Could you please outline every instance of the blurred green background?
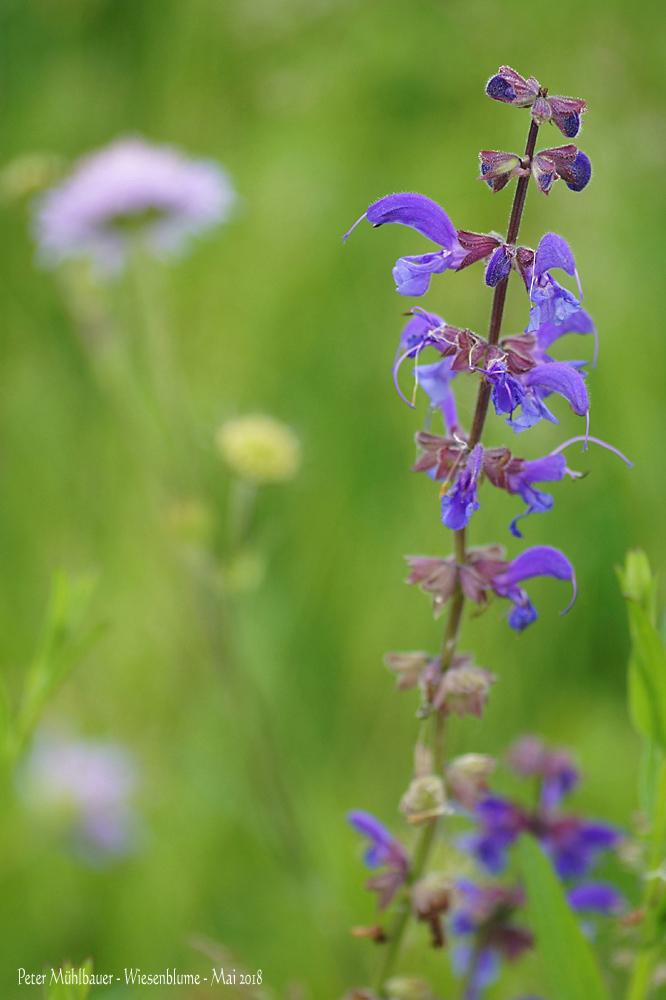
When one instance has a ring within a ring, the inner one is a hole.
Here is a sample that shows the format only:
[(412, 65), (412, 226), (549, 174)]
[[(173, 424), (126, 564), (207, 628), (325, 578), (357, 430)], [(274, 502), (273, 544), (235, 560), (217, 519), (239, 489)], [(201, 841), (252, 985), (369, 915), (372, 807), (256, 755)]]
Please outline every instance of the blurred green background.
[[(373, 919), (374, 899), (364, 892), (358, 839), (343, 821), (347, 808), (368, 808), (400, 831), (397, 803), (409, 780), (416, 729), (414, 694), (397, 695), (380, 659), (386, 649), (437, 648), (443, 623), (433, 622), (426, 597), (404, 586), (404, 553), (447, 554), (450, 539), (438, 520), (437, 488), (409, 471), (423, 411), (411, 412), (392, 389), (390, 366), (408, 302), (394, 295), (390, 269), (397, 256), (425, 249), (425, 240), (402, 227), (359, 228), (345, 248), (339, 238), (372, 200), (392, 191), (418, 190), (440, 201), (460, 229), (505, 229), (512, 188), (494, 196), (475, 180), (479, 148), (522, 150), (528, 115), (484, 98), (485, 79), (505, 62), (558, 92), (586, 98), (590, 107), (580, 143), (594, 164), (593, 184), (578, 196), (559, 183), (548, 199), (530, 191), (521, 239), (532, 246), (551, 228), (570, 240), (601, 343), (599, 367), (590, 374), (592, 431), (632, 457), (633, 471), (602, 449), (568, 453), (569, 463), (590, 476), (554, 485), (555, 509), (524, 522), (525, 543), (561, 546), (577, 567), (580, 597), (566, 619), (556, 614), (570, 599), (566, 585), (540, 580), (529, 588), (542, 617), (521, 637), (508, 630), (500, 605), (465, 625), (462, 646), (500, 676), (483, 722), (453, 720), (449, 751), (501, 753), (516, 734), (534, 730), (575, 748), (587, 778), (575, 801), (580, 808), (624, 824), (635, 807), (636, 744), (623, 705), (627, 630), (614, 570), (628, 546), (644, 546), (657, 570), (665, 559), (666, 407), (663, 334), (666, 125), (666, 36), (662, 3), (564, 0), (552, 7), (474, 0), (1, 0), (1, 162), (43, 150), (73, 159), (129, 131), (217, 159), (230, 171), (242, 201), (234, 219), (156, 279), (191, 400), (192, 435), (186, 461), (155, 469), (92, 372), (59, 277), (37, 267), (24, 204), (4, 205), (0, 246), (0, 613), (2, 673), (14, 694), (34, 649), (54, 567), (100, 574), (90, 620), (107, 622), (107, 634), (50, 705), (48, 718), (75, 734), (119, 741), (132, 753), (142, 780), (135, 802), (144, 830), (140, 851), (105, 868), (86, 867), (15, 803), (1, 826), (2, 997), (39, 994), (16, 986), (16, 970), (93, 956), (98, 970), (206, 970), (211, 964), (189, 946), (194, 934), (228, 947), (238, 967), (259, 968), (276, 997), (333, 998), (372, 977), (376, 954), (348, 928)], [(265, 411), (291, 424), (303, 440), (304, 466), (296, 481), (261, 492), (255, 531), (269, 566), (263, 584), (223, 613), (202, 605), (196, 566), (205, 556), (173, 528), (173, 503), (202, 502), (220, 539), (228, 512), (229, 478), (214, 450), (215, 428), (229, 415)], [(478, 268), (436, 278), (424, 306), (484, 334), (491, 300)], [(521, 549), (506, 530), (518, 502), (486, 491), (471, 528), (471, 543), (504, 542), (512, 555)], [(560, 420), (514, 440), (519, 454), (536, 458), (583, 427), (562, 404)], [(505, 332), (525, 328), (526, 298), (516, 280), (510, 289)], [(415, 931), (401, 968), (419, 973), (425, 935)], [(519, 982), (537, 987), (530, 963), (493, 997), (514, 996)], [(557, 357), (590, 357), (591, 343), (572, 337)], [(133, 290), (123, 280), (107, 294), (131, 313)], [(442, 956), (427, 957), (434, 985), (447, 983)], [(489, 441), (515, 444), (501, 421), (492, 418)], [(109, 998), (142, 995), (120, 987), (96, 992)]]

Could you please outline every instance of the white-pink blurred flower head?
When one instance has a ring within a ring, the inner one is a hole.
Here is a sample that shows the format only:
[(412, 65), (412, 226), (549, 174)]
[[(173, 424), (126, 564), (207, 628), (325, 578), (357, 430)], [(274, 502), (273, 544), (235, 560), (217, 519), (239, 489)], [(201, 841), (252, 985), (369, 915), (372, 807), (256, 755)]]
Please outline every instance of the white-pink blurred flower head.
[(135, 839), (136, 819), (130, 800), (137, 783), (135, 768), (129, 754), (118, 744), (89, 740), (69, 740), (47, 736), (39, 736), (19, 778), (24, 799), (35, 812), (44, 816), (60, 817), (61, 823), (73, 833), (76, 846), (88, 857), (97, 858), (125, 854), (131, 850)]
[(55, 266), (70, 257), (90, 256), (100, 270), (108, 274), (121, 271), (134, 238), (138, 237), (150, 252), (163, 259), (181, 254), (187, 247), (189, 239), (222, 222), (228, 217), (235, 194), (226, 172), (214, 161), (189, 158), (177, 148), (150, 143), (139, 137), (118, 139), (108, 146), (81, 159), (67, 179), (37, 199), (34, 229), (41, 259), (48, 265)]

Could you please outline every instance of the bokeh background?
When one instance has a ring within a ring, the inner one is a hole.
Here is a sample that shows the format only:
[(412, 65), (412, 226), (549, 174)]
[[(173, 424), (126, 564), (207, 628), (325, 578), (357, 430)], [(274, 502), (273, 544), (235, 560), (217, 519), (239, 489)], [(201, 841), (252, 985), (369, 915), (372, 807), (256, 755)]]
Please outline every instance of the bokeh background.
[[(409, 781), (416, 728), (414, 693), (397, 695), (380, 659), (386, 649), (437, 648), (441, 631), (424, 596), (404, 586), (404, 553), (445, 554), (449, 544), (431, 482), (408, 472), (424, 410), (410, 411), (392, 389), (390, 365), (407, 304), (393, 292), (390, 268), (397, 255), (420, 252), (426, 241), (401, 227), (359, 228), (345, 248), (339, 238), (370, 202), (390, 191), (417, 190), (440, 201), (460, 229), (505, 229), (512, 189), (495, 196), (475, 180), (479, 148), (523, 149), (528, 115), (484, 98), (484, 80), (504, 62), (590, 104), (580, 143), (594, 164), (593, 184), (578, 196), (559, 183), (548, 199), (530, 191), (521, 239), (531, 246), (550, 228), (569, 239), (602, 343), (598, 368), (590, 374), (592, 432), (630, 454), (633, 471), (601, 448), (568, 458), (587, 478), (554, 485), (555, 510), (524, 522), (525, 543), (561, 546), (577, 567), (581, 596), (566, 619), (556, 614), (570, 599), (565, 584), (538, 580), (530, 589), (542, 617), (524, 636), (509, 631), (499, 605), (465, 623), (463, 645), (500, 676), (483, 722), (453, 720), (450, 750), (501, 753), (517, 734), (531, 730), (573, 746), (587, 776), (576, 805), (625, 825), (636, 804), (637, 745), (623, 706), (628, 633), (614, 569), (628, 546), (645, 546), (656, 569), (664, 564), (665, 423), (664, 266), (666, 127), (666, 40), (663, 7), (658, 1), (562, 0), (551, 8), (471, 0), (23, 0), (4, 0), (0, 6), (2, 164), (28, 153), (56, 153), (68, 162), (122, 134), (136, 132), (224, 163), (241, 198), (235, 215), (176, 266), (155, 269), (156, 299), (176, 345), (179, 373), (188, 388), (191, 427), (186, 460), (153, 463), (91, 369), (62, 276), (37, 268), (26, 203), (14, 198), (2, 206), (0, 309), (0, 659), (9, 694), (15, 696), (35, 648), (54, 568), (99, 574), (89, 621), (107, 623), (105, 635), (52, 701), (43, 724), (124, 745), (141, 777), (134, 802), (142, 830), (135, 852), (110, 864), (89, 865), (17, 800), (5, 804), (0, 861), (2, 997), (33, 995), (15, 985), (16, 970), (93, 956), (98, 970), (206, 970), (211, 963), (191, 946), (197, 934), (227, 949), (233, 964), (261, 972), (274, 997), (332, 998), (371, 978), (376, 955), (348, 929), (374, 917), (356, 837), (343, 820), (348, 808), (367, 808), (402, 830), (396, 803)], [(216, 427), (230, 415), (265, 411), (291, 424), (303, 441), (304, 467), (293, 483), (265, 488), (259, 498), (255, 531), (267, 568), (263, 582), (222, 609), (201, 600), (200, 563), (222, 546), (231, 481), (213, 445)], [(435, 278), (425, 304), (454, 323), (485, 332), (490, 301), (479, 267)], [(487, 490), (470, 529), (473, 544), (501, 540), (513, 555), (520, 549), (506, 529), (517, 503)], [(520, 438), (520, 454), (535, 458), (583, 428), (563, 404), (560, 427), (544, 426)], [(139, 321), (132, 286), (123, 278), (99, 299)], [(505, 331), (525, 328), (526, 298), (516, 281), (510, 289)], [(530, 963), (494, 996), (539, 984)], [(401, 967), (420, 972), (423, 935), (414, 934)], [(590, 338), (572, 339), (558, 357), (590, 357)], [(433, 983), (445, 989), (444, 961), (426, 961)], [(510, 444), (508, 428), (493, 418), (489, 439)], [(109, 998), (141, 995), (118, 985), (95, 993)]]

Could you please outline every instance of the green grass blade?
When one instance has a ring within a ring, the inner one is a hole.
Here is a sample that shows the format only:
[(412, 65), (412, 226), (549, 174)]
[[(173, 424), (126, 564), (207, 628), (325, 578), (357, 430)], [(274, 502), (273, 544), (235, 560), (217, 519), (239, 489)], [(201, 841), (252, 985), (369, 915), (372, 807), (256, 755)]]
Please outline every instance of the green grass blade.
[(581, 932), (577, 919), (568, 904), (561, 884), (541, 848), (532, 837), (522, 836), (517, 848), (518, 858), (528, 896), (527, 909), (535, 936), (536, 951), (542, 967), (546, 986), (553, 1000), (608, 1000), (608, 994), (604, 986), (599, 969), (589, 944)]

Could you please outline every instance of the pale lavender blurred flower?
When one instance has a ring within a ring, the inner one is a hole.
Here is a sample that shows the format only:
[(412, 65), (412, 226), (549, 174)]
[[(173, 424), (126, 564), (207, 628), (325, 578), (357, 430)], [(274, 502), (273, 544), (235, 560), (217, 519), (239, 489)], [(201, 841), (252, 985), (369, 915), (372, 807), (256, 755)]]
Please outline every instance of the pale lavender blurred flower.
[(189, 158), (179, 150), (169, 146), (155, 145), (138, 137), (120, 139), (80, 160), (71, 174), (59, 185), (37, 199), (34, 229), (41, 259), (53, 266), (70, 257), (90, 256), (102, 272), (111, 273), (121, 270), (130, 247), (133, 233), (137, 233), (148, 250), (161, 258), (175, 255), (185, 250), (188, 239), (225, 220), (235, 197), (229, 178), (222, 168), (213, 161)]
[(34, 811), (59, 820), (73, 836), (75, 848), (90, 861), (128, 853), (134, 846), (137, 822), (130, 800), (137, 784), (136, 772), (128, 753), (118, 744), (89, 740), (67, 740), (56, 737), (41, 736), (37, 740), (21, 772), (20, 781), (23, 796)]

